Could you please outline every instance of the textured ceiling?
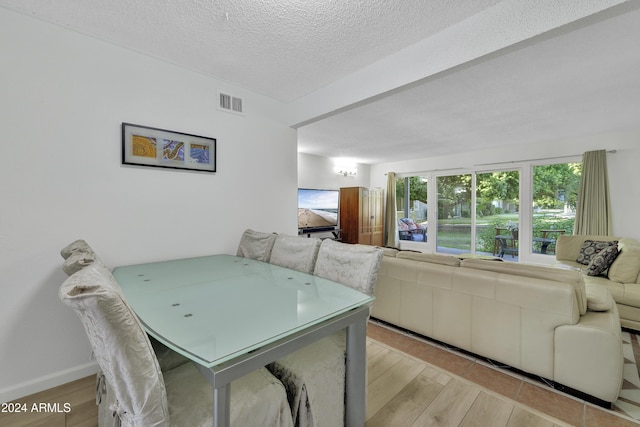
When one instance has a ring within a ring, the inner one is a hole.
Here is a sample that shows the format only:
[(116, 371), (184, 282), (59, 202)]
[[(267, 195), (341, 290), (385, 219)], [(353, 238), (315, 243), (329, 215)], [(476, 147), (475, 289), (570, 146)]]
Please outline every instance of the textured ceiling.
[(640, 0), (552, 0), (532, 4), (527, 0), (371, 0), (351, 1), (329, 0), (49, 0), (0, 0), (1, 6), (216, 77), (289, 104), (293, 113), (309, 110), (307, 114), (291, 120), (291, 124), (304, 123), (298, 129), (299, 151), (329, 157), (349, 157), (363, 164), (459, 153), (471, 149), (527, 144), (617, 130), (639, 129), (640, 123)]
[(296, 99), (375, 61), (441, 30), (500, 1), (496, 0), (405, 0), (399, 1), (377, 0), (357, 1), (335, 0), (122, 0), (0, 0), (0, 4), (29, 15), (178, 64), (238, 84), (254, 91), (286, 102)]
[(640, 130), (640, 11), (636, 10), (551, 37), (543, 38), (512, 49), (508, 52), (453, 70), (372, 103), (299, 128), (298, 141), (300, 151), (318, 155), (353, 158), (365, 163), (405, 160), (410, 156), (421, 158), (492, 148), (530, 144), (623, 130)]

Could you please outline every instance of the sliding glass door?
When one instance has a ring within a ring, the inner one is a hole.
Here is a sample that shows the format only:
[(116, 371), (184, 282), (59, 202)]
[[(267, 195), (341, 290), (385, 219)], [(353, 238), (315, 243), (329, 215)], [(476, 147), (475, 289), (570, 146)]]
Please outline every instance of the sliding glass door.
[(472, 233), (472, 205), (471, 196), (472, 174), (441, 176), (437, 177), (438, 210), (437, 215), (437, 231), (436, 252), (451, 253), (452, 254), (467, 253), (471, 251)]
[[(581, 163), (561, 163), (557, 164), (527, 164), (513, 169), (470, 171), (448, 175), (441, 175), (435, 172), (399, 178), (396, 186), (398, 201), (398, 230), (401, 248), (414, 250), (452, 254), (471, 253), (476, 255), (501, 256), (505, 261), (534, 260), (545, 263), (543, 255), (551, 257), (555, 254), (555, 244), (559, 235), (572, 233), (581, 171)], [(520, 209), (523, 202), (525, 207), (524, 212)]]
[(472, 247), (477, 255), (507, 255), (506, 260), (518, 260), (518, 236), (520, 219), (519, 206), (519, 171), (510, 171), (488, 172), (437, 177), (438, 205), (437, 252), (455, 254), (472, 252)]
[(476, 174), (476, 190), (475, 204), (476, 208), (475, 225), (476, 234), (475, 239), (475, 249), (477, 255), (498, 255), (509, 261), (518, 260), (520, 212), (520, 175), (518, 170), (505, 171), (485, 172)]
[(532, 253), (555, 255), (555, 243), (558, 236), (565, 234), (569, 235), (573, 233), (579, 185), (582, 168), (582, 163), (562, 163), (558, 164), (533, 166), (532, 242)]
[(398, 231), (400, 240), (426, 243), (428, 239), (428, 180), (425, 176), (414, 176), (410, 177), (400, 178), (396, 181), (396, 192)]

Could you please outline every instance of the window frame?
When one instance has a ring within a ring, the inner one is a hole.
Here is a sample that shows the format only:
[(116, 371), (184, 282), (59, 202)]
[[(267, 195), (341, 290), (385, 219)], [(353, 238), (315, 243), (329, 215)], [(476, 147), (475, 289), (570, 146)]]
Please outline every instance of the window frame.
[[(476, 174), (506, 171), (518, 171), (520, 175), (519, 188), (520, 207), (519, 212), (519, 262), (545, 264), (549, 265), (555, 262), (555, 257), (549, 255), (534, 253), (532, 249), (533, 231), (533, 173), (534, 167), (554, 164), (569, 163), (579, 163), (583, 160), (580, 155), (567, 156), (519, 161), (477, 165), (473, 167), (403, 173), (396, 173), (396, 180), (414, 176), (426, 177), (427, 183), (428, 195), (437, 195), (437, 178), (444, 176), (472, 174), (471, 209), (472, 222), (471, 233), (471, 253), (475, 253), (476, 232), (475, 228), (476, 208)], [(431, 238), (431, 233), (427, 230), (430, 235), (426, 242), (399, 241), (400, 249), (416, 250), (429, 253), (437, 253), (436, 246), (437, 239), (435, 233)], [(427, 200), (427, 218), (437, 218), (437, 203), (433, 203)]]

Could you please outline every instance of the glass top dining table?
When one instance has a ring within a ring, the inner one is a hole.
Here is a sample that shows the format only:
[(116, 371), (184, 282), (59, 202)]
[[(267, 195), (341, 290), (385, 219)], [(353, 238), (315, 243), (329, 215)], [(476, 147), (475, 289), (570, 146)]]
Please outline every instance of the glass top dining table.
[[(192, 360), (219, 393), (221, 402), (214, 402), (214, 407), (223, 408), (214, 417), (214, 425), (228, 425), (228, 384), (234, 379), (340, 329), (347, 329), (347, 352), (357, 353), (358, 363), (366, 365), (365, 340), (368, 305), (374, 298), (336, 282), (256, 260), (228, 255), (214, 255), (202, 257), (181, 259), (118, 267), (112, 271), (128, 302), (149, 334), (167, 346)], [(350, 374), (348, 361), (346, 382), (356, 386), (356, 399), (363, 402), (364, 384), (364, 371), (352, 361)], [(365, 413), (357, 408), (361, 403), (347, 403), (347, 425), (360, 425)], [(348, 422), (349, 413), (353, 414), (355, 408), (354, 422)]]

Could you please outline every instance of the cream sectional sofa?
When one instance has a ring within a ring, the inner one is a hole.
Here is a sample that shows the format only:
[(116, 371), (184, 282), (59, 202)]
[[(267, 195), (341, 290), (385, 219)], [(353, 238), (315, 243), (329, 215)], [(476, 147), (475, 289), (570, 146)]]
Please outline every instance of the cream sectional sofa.
[[(607, 236), (600, 236), (590, 235), (588, 236), (559, 236), (556, 246), (556, 256), (557, 264), (578, 268), (583, 274), (587, 288), (595, 288), (600, 285), (608, 288), (618, 308), (622, 327), (640, 331), (640, 242), (632, 239)], [(618, 241), (619, 254), (605, 273), (597, 276), (588, 276), (587, 271), (587, 266), (577, 262), (582, 246), (586, 240), (601, 241)]]
[(623, 360), (620, 323), (617, 308), (606, 288), (599, 287), (600, 293), (588, 295), (581, 273), (573, 269), (554, 268), (475, 259), (459, 259), (455, 257), (386, 249), (377, 279), (372, 317), (505, 364), (530, 374), (553, 381), (557, 387), (593, 396), (595, 402), (604, 405), (617, 399), (622, 384)]

